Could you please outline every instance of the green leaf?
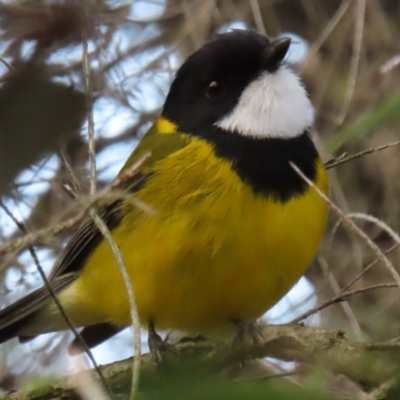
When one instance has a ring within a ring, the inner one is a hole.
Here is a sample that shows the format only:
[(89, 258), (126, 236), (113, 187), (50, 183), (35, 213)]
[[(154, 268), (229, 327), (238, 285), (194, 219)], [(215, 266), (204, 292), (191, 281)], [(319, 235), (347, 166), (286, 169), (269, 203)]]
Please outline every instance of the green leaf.
[(400, 91), (385, 100), (378, 108), (367, 112), (358, 119), (350, 124), (343, 130), (337, 134), (335, 134), (332, 140), (328, 144), (328, 150), (331, 152), (335, 152), (342, 146), (349, 141), (355, 139), (359, 139), (367, 136), (371, 133), (388, 125), (399, 120), (400, 120)]

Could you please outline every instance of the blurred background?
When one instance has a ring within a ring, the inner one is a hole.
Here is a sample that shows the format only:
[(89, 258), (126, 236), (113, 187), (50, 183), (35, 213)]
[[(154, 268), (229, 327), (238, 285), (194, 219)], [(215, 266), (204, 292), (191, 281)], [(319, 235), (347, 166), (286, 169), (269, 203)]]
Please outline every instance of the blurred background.
[[(395, 0), (131, 0), (60, 1), (3, 1), (0, 5), (0, 173), (0, 255), (0, 307), (4, 307), (40, 285), (42, 281), (27, 246), (17, 241), (22, 237), (45, 230), (38, 240), (32, 240), (42, 267), (48, 273), (60, 251), (77, 227), (76, 217), (82, 210), (63, 187), (68, 178), (57, 153), (61, 144), (85, 192), (89, 193), (89, 167), (84, 73), (82, 67), (82, 33), (87, 39), (87, 50), (91, 70), (92, 102), (96, 144), (96, 159), (99, 191), (109, 183), (158, 114), (176, 70), (185, 58), (215, 34), (233, 29), (254, 29), (271, 37), (290, 36), (294, 39), (287, 60), (301, 75), (316, 109), (316, 139), (325, 160), (400, 141), (400, 3)], [(284, 299), (265, 316), (269, 323), (289, 322), (344, 291), (389, 283), (394, 280), (382, 262), (374, 262), (377, 256), (365, 242), (339, 224), (337, 215), (331, 213), (328, 229), (318, 254), (306, 275)], [(330, 169), (332, 199), (346, 214), (360, 212), (355, 222), (384, 252), (399, 243), (400, 215), (400, 147), (394, 145)], [(303, 321), (327, 329), (344, 330), (350, 339), (380, 342), (397, 337), (400, 324), (399, 292), (391, 287), (380, 287), (352, 296), (345, 302), (329, 305)], [(43, 335), (24, 345), (14, 340), (0, 347), (0, 389), (7, 390), (33, 377), (66, 375), (76, 369), (66, 351), (72, 335), (67, 333)], [(102, 364), (132, 356), (132, 331), (128, 329), (94, 350), (95, 359)], [(396, 269), (399, 263), (399, 251), (394, 248), (388, 256)], [(23, 221), (26, 233), (17, 226), (16, 221)], [(284, 369), (296, 366), (279, 364)]]

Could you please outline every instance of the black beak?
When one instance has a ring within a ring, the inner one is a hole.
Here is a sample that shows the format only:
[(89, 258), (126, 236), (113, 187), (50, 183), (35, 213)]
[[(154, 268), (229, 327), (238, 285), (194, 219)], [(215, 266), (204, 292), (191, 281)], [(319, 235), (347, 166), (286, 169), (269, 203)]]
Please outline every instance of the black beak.
[(285, 57), (289, 49), (291, 43), (291, 39), (287, 37), (283, 37), (276, 40), (269, 45), (266, 54), (265, 61), (265, 65), (267, 70), (272, 69), (272, 70), (276, 69)]

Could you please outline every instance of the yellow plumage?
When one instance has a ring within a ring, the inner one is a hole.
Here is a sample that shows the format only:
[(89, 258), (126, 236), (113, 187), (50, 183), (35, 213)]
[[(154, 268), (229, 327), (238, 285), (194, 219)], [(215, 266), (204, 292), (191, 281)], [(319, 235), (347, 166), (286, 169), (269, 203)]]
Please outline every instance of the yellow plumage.
[[(133, 195), (154, 210), (153, 214), (139, 209), (129, 202), (124, 205), (125, 218), (113, 232), (113, 236), (122, 254), (133, 283), (139, 313), (143, 323), (154, 320), (157, 327), (180, 329), (186, 331), (205, 332), (222, 328), (234, 319), (250, 320), (260, 316), (280, 299), (301, 277), (314, 255), (325, 226), (327, 205), (312, 188), (284, 203), (254, 194), (251, 188), (243, 183), (232, 169), (229, 161), (217, 157), (211, 144), (202, 139), (182, 134), (181, 138), (188, 143), (184, 147), (153, 163), (151, 182)], [(130, 324), (129, 308), (124, 284), (108, 244), (104, 240), (88, 259), (80, 277), (59, 296), (76, 325), (108, 321), (123, 326)], [(154, 136), (176, 134), (174, 125), (161, 118), (150, 134)], [(328, 190), (327, 177), (322, 163), (318, 162), (316, 184), (325, 194)], [(142, 146), (137, 149), (126, 167), (138, 159), (146, 149)]]

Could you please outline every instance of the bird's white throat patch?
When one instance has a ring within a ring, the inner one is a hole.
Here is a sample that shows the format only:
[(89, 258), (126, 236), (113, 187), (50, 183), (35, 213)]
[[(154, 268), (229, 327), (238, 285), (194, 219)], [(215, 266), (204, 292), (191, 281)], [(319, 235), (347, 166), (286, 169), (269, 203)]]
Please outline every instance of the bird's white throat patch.
[(306, 129), (312, 126), (314, 117), (313, 108), (304, 87), (295, 73), (286, 67), (282, 66), (275, 72), (271, 73), (265, 72), (257, 79), (249, 84), (242, 93), (236, 106), (231, 113), (219, 120), (216, 125), (224, 130), (235, 131), (243, 135), (258, 138), (289, 138), (298, 136)]

